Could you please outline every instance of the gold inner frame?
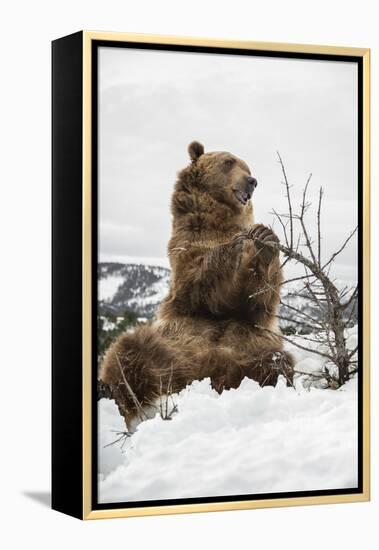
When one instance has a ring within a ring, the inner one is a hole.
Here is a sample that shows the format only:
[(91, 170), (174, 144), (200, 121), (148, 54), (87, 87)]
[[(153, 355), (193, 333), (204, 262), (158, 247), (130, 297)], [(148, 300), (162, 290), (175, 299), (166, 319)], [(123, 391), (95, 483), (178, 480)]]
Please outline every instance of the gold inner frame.
[[(369, 357), (370, 351), (370, 49), (361, 48), (228, 40), (201, 38), (90, 31), (83, 31), (83, 229), (82, 242), (83, 246), (82, 269), (83, 282), (82, 295), (83, 316), (82, 320), (83, 352), (82, 362), (83, 384), (83, 411), (82, 415), (83, 439), (83, 519), (98, 519), (139, 516), (264, 508), (368, 501), (370, 497), (370, 365)], [(92, 225), (91, 196), (92, 189), (91, 160), (92, 61), (91, 54), (93, 40), (179, 45), (244, 49), (360, 57), (363, 61), (363, 199), (362, 203), (363, 213), (362, 229), (363, 233), (363, 279), (364, 297), (362, 322), (364, 363), (362, 367), (363, 377), (363, 492), (359, 493), (298, 497), (223, 502), (220, 496), (220, 502), (156, 506), (148, 506), (136, 508), (112, 508), (92, 511), (91, 495), (92, 487), (92, 383), (92, 355), (91, 350), (92, 306), (91, 302), (92, 284), (91, 229)]]

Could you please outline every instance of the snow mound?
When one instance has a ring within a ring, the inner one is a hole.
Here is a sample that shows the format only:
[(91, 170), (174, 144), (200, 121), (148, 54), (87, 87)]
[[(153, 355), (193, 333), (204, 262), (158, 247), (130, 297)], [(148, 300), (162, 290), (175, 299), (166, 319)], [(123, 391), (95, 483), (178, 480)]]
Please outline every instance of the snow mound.
[(357, 383), (355, 378), (338, 390), (311, 388), (307, 390), (299, 383), (295, 388), (286, 386), (281, 378), (276, 387), (261, 387), (251, 379), (245, 379), (237, 390), (224, 391), (220, 396), (211, 388), (209, 379), (194, 382), (174, 398), (179, 411), (170, 422), (162, 420), (159, 415), (139, 425), (136, 433), (125, 441), (122, 450), (120, 443), (103, 448), (116, 439), (115, 429), (126, 430), (114, 401), (102, 399), (99, 403), (99, 499), (101, 503), (267, 493), (352, 488), (357, 486)]
[(124, 281), (124, 277), (120, 275), (110, 275), (106, 277), (99, 280), (99, 299), (110, 302), (114, 297), (118, 289)]

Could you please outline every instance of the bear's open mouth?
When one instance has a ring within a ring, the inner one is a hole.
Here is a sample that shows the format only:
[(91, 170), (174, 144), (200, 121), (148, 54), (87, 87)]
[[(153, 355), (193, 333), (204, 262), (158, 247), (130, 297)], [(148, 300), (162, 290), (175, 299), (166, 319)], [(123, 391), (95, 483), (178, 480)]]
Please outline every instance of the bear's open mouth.
[(241, 191), (237, 189), (234, 189), (234, 194), (237, 199), (241, 204), (246, 205), (251, 196), (252, 195), (247, 192)]

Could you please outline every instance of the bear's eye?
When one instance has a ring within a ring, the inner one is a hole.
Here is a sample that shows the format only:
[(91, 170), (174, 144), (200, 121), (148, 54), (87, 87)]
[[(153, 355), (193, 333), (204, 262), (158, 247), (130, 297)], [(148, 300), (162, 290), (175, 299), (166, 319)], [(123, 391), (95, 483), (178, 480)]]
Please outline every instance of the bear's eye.
[(231, 158), (229, 158), (225, 160), (225, 165), (229, 167), (233, 165), (235, 163), (235, 159)]

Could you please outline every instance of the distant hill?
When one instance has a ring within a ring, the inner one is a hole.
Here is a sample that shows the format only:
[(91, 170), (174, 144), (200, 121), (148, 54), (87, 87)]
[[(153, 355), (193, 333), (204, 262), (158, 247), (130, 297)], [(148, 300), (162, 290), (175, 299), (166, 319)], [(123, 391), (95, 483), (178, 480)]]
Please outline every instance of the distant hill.
[(126, 309), (131, 311), (140, 317), (144, 317), (148, 319), (152, 318), (159, 304), (167, 294), (169, 286), (170, 274), (170, 270), (164, 267), (107, 262), (98, 264), (98, 305), (100, 315), (122, 315)]

